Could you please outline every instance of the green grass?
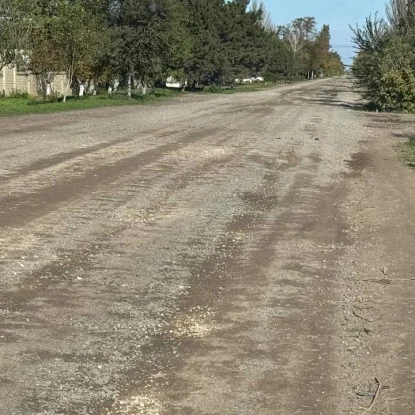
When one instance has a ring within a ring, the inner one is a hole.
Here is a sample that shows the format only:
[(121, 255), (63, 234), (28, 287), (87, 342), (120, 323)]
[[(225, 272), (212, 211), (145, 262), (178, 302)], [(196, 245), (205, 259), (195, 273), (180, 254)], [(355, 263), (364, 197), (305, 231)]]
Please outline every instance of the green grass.
[[(241, 93), (258, 92), (264, 90), (272, 88), (278, 85), (283, 85), (285, 84), (269, 83), (253, 83), (251, 84), (245, 84), (237, 85), (235, 88), (221, 89), (218, 87), (206, 87), (199, 92), (203, 93), (207, 93), (230, 94)], [(288, 82), (284, 85), (287, 85), (293, 82)]]
[(153, 102), (178, 96), (178, 92), (166, 89), (157, 89), (144, 96), (138, 93), (133, 93), (131, 100), (127, 97), (125, 92), (115, 93), (111, 95), (105, 94), (95, 96), (75, 97), (69, 97), (66, 103), (58, 101), (52, 102), (45, 102), (28, 98), (0, 98), (0, 117), (15, 116), (33, 114), (42, 114), (78, 110), (91, 109), (93, 108), (148, 104)]
[(415, 137), (411, 137), (408, 142), (401, 144), (397, 146), (397, 150), (403, 163), (413, 168), (415, 168)]
[[(160, 88), (145, 95), (134, 91), (130, 100), (127, 96), (126, 91), (120, 91), (110, 95), (105, 93), (96, 96), (74, 97), (68, 97), (66, 104), (60, 101), (48, 102), (42, 101), (31, 98), (0, 98), (0, 117), (19, 116), (33, 114), (43, 114), (60, 112), (78, 110), (83, 110), (104, 107), (129, 106), (150, 104), (162, 100), (180, 96), (182, 93), (175, 90), (164, 88)], [(271, 88), (278, 84), (253, 83), (251, 84), (239, 85), (233, 89), (207, 88), (201, 89), (199, 93), (208, 93), (231, 94), (243, 92), (256, 92)]]

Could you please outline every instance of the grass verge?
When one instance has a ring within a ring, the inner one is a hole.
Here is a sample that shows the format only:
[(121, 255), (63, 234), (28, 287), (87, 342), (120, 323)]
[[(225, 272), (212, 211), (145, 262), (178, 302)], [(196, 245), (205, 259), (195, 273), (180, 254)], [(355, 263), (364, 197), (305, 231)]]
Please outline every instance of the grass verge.
[[(149, 104), (154, 102), (179, 96), (184, 93), (179, 91), (165, 88), (160, 88), (152, 91), (146, 95), (136, 92), (132, 93), (132, 98), (128, 98), (125, 91), (121, 91), (110, 95), (106, 93), (94, 96), (76, 97), (68, 97), (67, 102), (55, 101), (51, 102), (38, 100), (31, 98), (0, 98), (0, 117), (19, 116), (33, 114), (46, 114), (51, 113), (107, 107), (142, 105)], [(225, 89), (210, 87), (202, 89), (196, 93), (209, 93), (230, 94), (248, 92), (257, 92), (274, 87), (279, 84), (275, 83), (266, 84), (264, 83), (255, 83), (251, 84), (239, 85), (235, 88)]]
[(401, 144), (397, 146), (397, 150), (399, 154), (401, 161), (408, 166), (412, 168), (415, 168), (415, 137), (411, 137), (408, 142)]
[(157, 89), (146, 95), (137, 93), (133, 93), (131, 99), (127, 97), (125, 93), (104, 94), (95, 96), (75, 97), (69, 97), (66, 103), (58, 101), (51, 102), (45, 101), (39, 101), (32, 98), (4, 98), (0, 99), (0, 117), (17, 116), (33, 114), (43, 114), (68, 111), (89, 109), (105, 107), (127, 106), (148, 104), (153, 102), (178, 96), (178, 92), (173, 90), (165, 89)]

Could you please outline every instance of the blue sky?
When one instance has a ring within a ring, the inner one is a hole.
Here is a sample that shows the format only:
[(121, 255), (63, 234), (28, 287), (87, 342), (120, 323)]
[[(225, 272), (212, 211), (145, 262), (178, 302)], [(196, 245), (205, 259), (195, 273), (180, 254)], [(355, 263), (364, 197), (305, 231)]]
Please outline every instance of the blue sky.
[(331, 29), (332, 37), (331, 43), (334, 49), (340, 53), (345, 63), (350, 63), (350, 58), (353, 54), (353, 48), (343, 46), (351, 44), (351, 33), (348, 24), (363, 23), (366, 16), (377, 11), (382, 15), (384, 14), (386, 0), (287, 0), (263, 0), (271, 15), (274, 22), (279, 25), (288, 23), (295, 18), (306, 16), (315, 16), (319, 25), (325, 24), (329, 24)]

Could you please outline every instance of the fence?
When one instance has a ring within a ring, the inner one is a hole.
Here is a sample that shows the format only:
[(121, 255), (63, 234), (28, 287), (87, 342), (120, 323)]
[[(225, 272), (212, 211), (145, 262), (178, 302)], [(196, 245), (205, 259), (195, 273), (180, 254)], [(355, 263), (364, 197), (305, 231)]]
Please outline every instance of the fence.
[[(13, 91), (26, 92), (33, 96), (38, 95), (37, 84), (35, 76), (26, 73), (18, 71), (16, 67), (4, 67), (1, 73), (0, 80), (0, 92), (4, 91), (6, 96), (10, 95)], [(67, 79), (65, 75), (61, 74), (56, 76), (51, 87), (54, 92), (62, 96), (66, 87)]]

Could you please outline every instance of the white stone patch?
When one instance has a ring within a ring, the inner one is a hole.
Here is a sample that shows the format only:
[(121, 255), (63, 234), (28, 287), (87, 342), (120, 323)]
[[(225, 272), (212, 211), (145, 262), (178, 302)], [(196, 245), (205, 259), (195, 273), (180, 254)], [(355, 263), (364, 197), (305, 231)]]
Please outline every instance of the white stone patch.
[(112, 415), (122, 415), (126, 414), (131, 415), (161, 415), (162, 411), (162, 406), (160, 402), (149, 396), (138, 395), (130, 398), (126, 399), (120, 401), (117, 409), (109, 413)]
[(206, 336), (212, 333), (213, 329), (213, 325), (210, 320), (213, 314), (213, 312), (206, 308), (201, 308), (197, 307), (191, 309), (189, 314), (183, 315), (178, 317), (173, 324), (173, 326), (168, 333), (176, 337), (184, 337), (201, 338)]

